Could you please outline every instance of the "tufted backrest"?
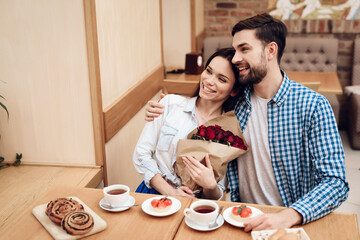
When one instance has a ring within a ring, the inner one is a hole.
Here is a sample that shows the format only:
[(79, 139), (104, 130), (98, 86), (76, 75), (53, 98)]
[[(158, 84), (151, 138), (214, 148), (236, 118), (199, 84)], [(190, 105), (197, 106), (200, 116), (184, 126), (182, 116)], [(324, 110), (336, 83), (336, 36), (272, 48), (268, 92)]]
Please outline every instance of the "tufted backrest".
[[(305, 71), (328, 72), (336, 72), (337, 68), (338, 40), (331, 38), (301, 37), (287, 37), (286, 47), (281, 62), (281, 68), (286, 71)], [(232, 37), (208, 37), (204, 39), (204, 63), (216, 51), (221, 48), (232, 46)], [(358, 50), (358, 68), (360, 68), (360, 50)]]
[(303, 71), (307, 72), (311, 71), (316, 72), (336, 72), (337, 68), (338, 40), (333, 38), (300, 37), (288, 37), (286, 41), (286, 45), (282, 59), (280, 65), (283, 70), (288, 71)]
[(360, 38), (356, 39), (355, 38), (354, 45), (354, 50), (353, 55), (354, 53), (353, 62), (352, 81), (352, 85), (360, 85)]

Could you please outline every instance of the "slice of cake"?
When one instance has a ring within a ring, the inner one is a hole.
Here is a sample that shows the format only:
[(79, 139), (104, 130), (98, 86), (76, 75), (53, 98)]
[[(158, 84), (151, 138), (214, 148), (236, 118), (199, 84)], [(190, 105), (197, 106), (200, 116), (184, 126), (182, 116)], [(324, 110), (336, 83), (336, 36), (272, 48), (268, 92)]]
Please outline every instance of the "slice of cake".
[(236, 206), (232, 208), (232, 211), (231, 216), (234, 220), (242, 222), (248, 219), (252, 216), (252, 212), (251, 208), (250, 208), (243, 204), (239, 205), (241, 206)]
[(151, 201), (151, 205), (156, 212), (164, 212), (169, 211), (172, 205), (172, 200), (170, 199), (166, 196), (159, 199), (154, 199)]

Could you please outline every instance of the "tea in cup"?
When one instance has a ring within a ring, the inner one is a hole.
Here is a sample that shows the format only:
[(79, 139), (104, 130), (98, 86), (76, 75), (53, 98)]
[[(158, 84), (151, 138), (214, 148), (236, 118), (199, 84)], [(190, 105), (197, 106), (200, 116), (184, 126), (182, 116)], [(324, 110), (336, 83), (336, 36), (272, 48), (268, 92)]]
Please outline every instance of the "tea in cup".
[(130, 194), (129, 196), (130, 189), (128, 186), (119, 184), (114, 184), (116, 185), (111, 185), (103, 189), (104, 196), (104, 200), (113, 207), (119, 207), (125, 204), (129, 199)]
[(199, 200), (197, 201), (192, 203), (189, 208), (184, 209), (184, 215), (188, 218), (193, 222), (199, 225), (208, 225), (213, 222), (214, 222), (217, 216), (219, 207), (218, 206), (215, 202), (208, 200)]

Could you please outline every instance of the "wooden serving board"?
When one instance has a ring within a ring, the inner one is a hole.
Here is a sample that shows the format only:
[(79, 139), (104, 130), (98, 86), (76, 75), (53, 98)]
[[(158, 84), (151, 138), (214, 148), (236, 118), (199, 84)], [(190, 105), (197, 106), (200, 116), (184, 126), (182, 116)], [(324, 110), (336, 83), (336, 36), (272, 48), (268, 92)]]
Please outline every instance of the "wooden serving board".
[(91, 231), (86, 234), (82, 235), (71, 235), (69, 234), (59, 226), (52, 222), (49, 218), (45, 213), (46, 207), (47, 207), (47, 203), (38, 206), (34, 208), (33, 207), (32, 213), (44, 227), (51, 235), (54, 239), (59, 240), (77, 239), (85, 237), (99, 232), (104, 230), (107, 226), (106, 222), (101, 218), (77, 197), (67, 197), (73, 199), (77, 201), (81, 204), (83, 205), (85, 211), (91, 214), (94, 220), (94, 227)]

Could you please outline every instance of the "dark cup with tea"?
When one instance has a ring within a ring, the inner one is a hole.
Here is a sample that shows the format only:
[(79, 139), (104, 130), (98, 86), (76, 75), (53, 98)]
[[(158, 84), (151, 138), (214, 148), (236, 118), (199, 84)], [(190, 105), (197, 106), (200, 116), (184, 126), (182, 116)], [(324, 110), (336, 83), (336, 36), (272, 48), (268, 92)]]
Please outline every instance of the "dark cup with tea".
[(218, 206), (214, 201), (206, 200), (199, 200), (195, 202), (193, 202), (190, 206), (190, 208), (186, 208), (184, 211), (184, 215), (188, 218), (193, 222), (199, 225), (208, 225), (213, 222), (214, 222), (217, 216), (218, 211), (219, 207)]
[(104, 200), (113, 207), (120, 207), (126, 203), (127, 203), (129, 199), (129, 195), (130, 189), (128, 186), (119, 184), (114, 184), (116, 185), (111, 185), (103, 189), (104, 196)]

